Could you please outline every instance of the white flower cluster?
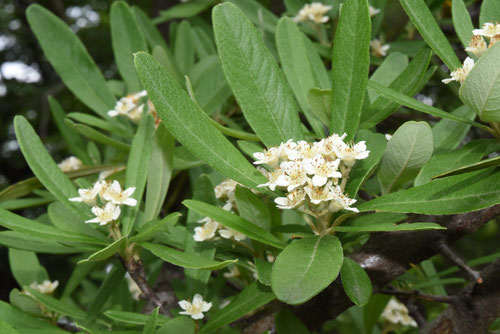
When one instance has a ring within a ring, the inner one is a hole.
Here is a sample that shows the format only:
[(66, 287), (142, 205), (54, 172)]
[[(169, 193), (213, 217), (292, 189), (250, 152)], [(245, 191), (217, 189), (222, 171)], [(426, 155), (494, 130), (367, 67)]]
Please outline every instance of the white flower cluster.
[(332, 6), (325, 5), (321, 3), (317, 2), (312, 2), (314, 3), (307, 4), (301, 9), (297, 15), (293, 18), (294, 22), (302, 22), (308, 20), (310, 20), (317, 24), (325, 23), (330, 19), (325, 14), (333, 8)]
[[(136, 188), (132, 187), (122, 190), (119, 182), (115, 180), (111, 182), (100, 180), (95, 183), (90, 189), (79, 189), (78, 192), (80, 196), (72, 198), (68, 200), (75, 202), (82, 202), (93, 206), (91, 210), (96, 217), (90, 220), (87, 220), (86, 223), (98, 223), (101, 225), (105, 225), (118, 219), (121, 213), (120, 205), (137, 206), (137, 200), (131, 197)], [(97, 196), (99, 198), (104, 207), (97, 206)]]
[[(468, 46), (465, 51), (472, 53), (479, 58), (490, 48), (500, 40), (500, 24), (485, 23), (481, 29), (473, 29), (473, 36)], [(451, 72), (451, 78), (441, 80), (443, 83), (447, 84), (453, 81), (457, 81), (462, 85), (475, 64), (473, 58), (467, 57), (464, 62), (462, 67), (458, 68)], [(489, 44), (486, 43), (485, 38), (489, 40)]]
[(378, 39), (373, 39), (375, 40), (371, 40), (370, 43), (371, 51), (373, 55), (379, 58), (384, 57), (387, 55), (387, 52), (390, 48), (390, 46), (386, 44), (382, 44), (382, 42)]
[(407, 326), (417, 327), (417, 324), (413, 318), (409, 314), (409, 312), (406, 306), (392, 297), (382, 313), (382, 317), (390, 322), (395, 324), (399, 324)]
[[(343, 191), (349, 173), (356, 160), (365, 159), (369, 154), (364, 141), (348, 144), (344, 142), (346, 134), (340, 136), (335, 134), (318, 142), (310, 143), (303, 141), (295, 142), (290, 140), (277, 147), (272, 147), (262, 152), (253, 153), (256, 160), (254, 164), (267, 166), (269, 171), (263, 168), (260, 169), (268, 179), (267, 183), (259, 185), (259, 187), (267, 187), (274, 191), (277, 186), (288, 192), (285, 197), (279, 197), (274, 200), (278, 208), (289, 209), (300, 207), (306, 203), (309, 210), (315, 212), (335, 212), (344, 209), (357, 212), (356, 208), (350, 207), (357, 201), (346, 196)], [(338, 185), (341, 178), (345, 179), (342, 185)]]
[(142, 116), (144, 108), (144, 104), (139, 103), (141, 98), (147, 95), (147, 92), (144, 90), (134, 94), (130, 94), (120, 99), (116, 104), (113, 110), (108, 111), (108, 116), (113, 117), (120, 115), (126, 116), (134, 122), (138, 122)]
[[(199, 223), (203, 223), (203, 226), (197, 227), (194, 230), (195, 233), (193, 237), (195, 241), (199, 242), (211, 239), (215, 237), (217, 231), (222, 238), (228, 239), (232, 239), (239, 241), (246, 239), (246, 235), (234, 230), (224, 227), (218, 222), (208, 217), (206, 217), (198, 221)], [(222, 208), (228, 211), (232, 211), (236, 209), (235, 192), (236, 187), (239, 183), (230, 179), (225, 180), (215, 187), (215, 197), (218, 199), (227, 201)]]
[(83, 165), (82, 161), (76, 157), (75, 156), (71, 156), (61, 161), (58, 165), (61, 171), (66, 172), (72, 171), (80, 169)]
[(210, 310), (212, 306), (212, 303), (209, 303), (203, 300), (203, 297), (199, 294), (195, 294), (191, 303), (189, 300), (183, 300), (179, 301), (179, 305), (184, 311), (179, 312), (179, 314), (188, 315), (193, 319), (197, 320), (205, 318), (203, 312), (206, 312)]
[(30, 287), (39, 292), (43, 294), (49, 295), (53, 293), (57, 287), (58, 287), (59, 283), (57, 280), (53, 282), (49, 280), (45, 280), (40, 284), (36, 283), (38, 282), (33, 282), (30, 286)]

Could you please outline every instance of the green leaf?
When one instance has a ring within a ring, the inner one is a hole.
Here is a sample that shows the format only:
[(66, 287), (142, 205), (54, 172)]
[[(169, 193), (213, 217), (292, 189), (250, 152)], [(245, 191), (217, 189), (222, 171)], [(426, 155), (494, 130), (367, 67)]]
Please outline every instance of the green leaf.
[(113, 121), (107, 121), (95, 116), (78, 112), (68, 113), (67, 117), (78, 122), (83, 123), (90, 126), (96, 127), (114, 134), (127, 138), (131, 137), (132, 133), (128, 130), (119, 125), (120, 123)]
[(370, 56), (371, 23), (369, 13), (368, 0), (351, 0), (343, 4), (335, 35), (332, 62), (332, 90), (331, 131), (338, 134), (347, 133), (347, 140), (353, 139), (358, 128), (365, 95), (369, 72)]
[(448, 67), (448, 68), (453, 70), (462, 66), (448, 40), (440, 28), (426, 4), (424, 0), (399, 0), (402, 6), (426, 42)]
[(82, 260), (79, 261), (78, 264), (90, 262), (94, 262), (101, 261), (107, 259), (112, 256), (118, 252), (120, 252), (121, 248), (126, 244), (126, 239), (127, 238), (123, 237), (119, 239), (110, 244), (104, 248), (96, 252), (91, 255), (86, 259)]
[(4, 334), (21, 334), (16, 330), (5, 322), (4, 321), (0, 321), (0, 332)]
[(210, 34), (204, 29), (196, 25), (193, 29), (193, 37), (195, 41), (196, 52), (198, 59), (203, 59), (210, 56), (216, 55), (216, 49), (215, 42), (212, 35), (208, 35)]
[(157, 330), (156, 334), (172, 334), (176, 333), (189, 334), (195, 334), (195, 322), (191, 318), (184, 316), (180, 316), (182, 317), (177, 317), (170, 320)]
[(432, 132), (430, 126), (425, 122), (415, 122), (411, 121), (403, 124), (394, 134), (388, 143), (381, 162), (377, 175), (381, 186), (382, 194), (389, 193), (398, 190), (403, 187), (416, 177), (421, 167), (431, 158), (433, 150)]
[(500, 45), (495, 45), (484, 54), (478, 60), (462, 85), (459, 92), (462, 101), (475, 111), (482, 121), (487, 122), (500, 122), (500, 69), (497, 65), (500, 57)]
[(85, 312), (76, 306), (59, 300), (49, 295), (46, 295), (35, 290), (29, 287), (26, 287), (27, 290), (31, 295), (48, 309), (57, 313), (68, 316), (74, 319), (83, 320), (86, 316), (86, 312)]
[(183, 84), (182, 75), (181, 77), (180, 71), (173, 57), (173, 55), (169, 49), (166, 49), (156, 45), (152, 52), (152, 56), (163, 66), (167, 69), (167, 70), (179, 84)]
[(65, 85), (86, 105), (100, 115), (107, 118), (107, 111), (114, 108), (115, 103), (115, 99), (112, 93), (107, 86), (105, 79), (81, 42), (64, 22), (49, 11), (38, 4), (34, 4), (29, 7), (26, 14), (30, 27), (40, 43), (46, 57), (61, 77)]
[(431, 230), (445, 229), (446, 228), (434, 223), (417, 223), (419, 222), (411, 223), (407, 223), (395, 225), (396, 224), (389, 224), (384, 222), (380, 224), (375, 224), (352, 226), (340, 226), (334, 227), (334, 230), (338, 232), (380, 232), (403, 231)]
[(341, 270), (341, 277), (343, 286), (346, 293), (349, 297), (355, 304), (359, 306), (363, 306), (367, 304), (369, 300), (372, 293), (372, 285), (370, 279), (366, 273), (360, 265), (356, 262), (351, 259), (346, 257), (343, 262)]
[[(434, 152), (435, 154), (449, 151), (457, 148), (470, 130), (470, 124), (459, 123), (448, 119), (442, 119), (436, 124), (432, 128), (434, 144)], [(475, 112), (468, 107), (463, 105), (451, 112), (451, 114), (471, 120), (474, 120), (476, 116)]]
[[(117, 322), (126, 324), (141, 325), (145, 325), (149, 317), (149, 316), (144, 314), (138, 313), (122, 311), (111, 309), (104, 312), (105, 316)], [(168, 322), (173, 321), (160, 314), (159, 313), (157, 320), (157, 325), (162, 325)], [(186, 317), (181, 317), (184, 318)]]
[(159, 307), (158, 307), (154, 309), (150, 315), (148, 320), (145, 325), (143, 329), (143, 334), (157, 334), (156, 328), (157, 326), (157, 322), (159, 314)]
[(296, 317), (295, 317), (291, 311), (287, 309), (282, 309), (276, 316), (275, 321), (277, 334), (288, 334), (292, 333), (297, 334), (312, 334), (303, 323)]
[(139, 207), (146, 183), (148, 175), (148, 169), (155, 136), (155, 122), (151, 114), (147, 114), (142, 118), (132, 143), (130, 153), (128, 159), (125, 180), (125, 188), (135, 187), (135, 191), (131, 197), (137, 200), (137, 205), (134, 207), (127, 207), (124, 211), (124, 215), (121, 221), (123, 225), (122, 233), (127, 237), (132, 230)]
[(272, 12), (260, 3), (254, 0), (222, 0), (225, 2), (229, 2), (237, 6), (252, 22), (257, 27), (273, 34), (275, 33), (277, 22), (278, 24), (278, 17)]
[(470, 172), (485, 169), (490, 167), (499, 166), (500, 164), (500, 156), (497, 156), (492, 158), (483, 160), (479, 162), (471, 164), (458, 168), (452, 170), (438, 175), (433, 178), (441, 178), (447, 176), (451, 176)]
[(215, 270), (221, 269), (225, 267), (230, 264), (237, 262), (237, 260), (228, 260), (221, 262), (210, 259), (204, 258), (194, 254), (180, 251), (166, 246), (149, 243), (145, 242), (141, 242), (140, 245), (165, 261), (184, 268), (200, 269)]
[(76, 123), (68, 118), (65, 119), (65, 124), (71, 128), (72, 128), (78, 132), (82, 135), (96, 142), (113, 147), (119, 150), (126, 151), (130, 150), (130, 146), (122, 141), (118, 140), (103, 134), (93, 128), (83, 124)]
[(249, 187), (254, 188), (266, 180), (245, 158), (210, 122), (199, 108), (190, 99), (185, 91), (177, 84), (168, 71), (146, 54), (140, 52), (136, 57), (136, 64), (140, 77), (164, 124), (173, 135), (197, 157), (224, 175)]
[(307, 47), (305, 41), (307, 38), (300, 30), (295, 22), (291, 18), (283, 17), (278, 23), (276, 33), (276, 43), (282, 67), (288, 82), (301, 108), (315, 132), (321, 136), (324, 132), (322, 126), (312, 115), (308, 101), (308, 94), (311, 89), (319, 86), (313, 75), (312, 66), (309, 59)]
[(271, 279), (272, 265), (270, 262), (263, 260), (259, 258), (254, 258), (254, 260), (256, 267), (258, 278), (259, 281), (263, 284), (267, 286), (271, 286)]
[(282, 249), (285, 247), (285, 243), (266, 230), (240, 217), (235, 214), (218, 207), (203, 202), (192, 200), (186, 200), (182, 203), (187, 207), (197, 212), (203, 216), (207, 216), (229, 228), (244, 234), (249, 238), (277, 248)]
[(188, 2), (175, 5), (166, 10), (160, 12), (160, 16), (153, 21), (157, 24), (168, 21), (173, 19), (188, 18), (196, 15), (202, 12), (212, 5), (213, 5), (214, 1), (212, 0), (193, 0)]
[(479, 19), (479, 23), (481, 27), (484, 23), (489, 22), (494, 24), (500, 20), (500, 4), (498, 1), (494, 0), (486, 0), (482, 1)]
[(316, 295), (332, 283), (339, 273), (342, 265), (343, 257), (342, 247), (337, 237), (329, 235), (324, 236), (312, 236), (294, 241), (283, 250), (278, 256), (273, 266), (271, 277), (272, 288), (278, 299), (289, 304), (294, 305), (304, 303)]
[(217, 329), (230, 323), (238, 319), (248, 313), (260, 307), (265, 305), (276, 298), (269, 288), (264, 286), (257, 282), (254, 282), (249, 285), (241, 292), (226, 306), (213, 315), (209, 321), (201, 329), (197, 334), (205, 334), (212, 333)]
[(152, 149), (148, 172), (146, 192), (146, 200), (144, 212), (144, 221), (149, 221), (155, 219), (160, 212), (166, 197), (170, 181), (172, 176), (175, 140), (165, 127), (162, 125), (157, 129)]
[(19, 232), (6, 230), (8, 231), (0, 231), (0, 245), (7, 247), (39, 253), (58, 254), (64, 254), (77, 253), (90, 249), (86, 246), (79, 246), (79, 248), (73, 248), (64, 246), (52, 240), (48, 240), (45, 238), (32, 236)]
[(370, 176), (374, 171), (378, 165), (384, 153), (387, 144), (387, 140), (384, 135), (370, 132), (366, 130), (360, 130), (356, 137), (356, 141), (366, 141), (367, 148), (370, 152), (368, 158), (356, 162), (349, 174), (349, 180), (347, 184), (345, 192), (352, 197), (356, 195), (359, 189), (362, 185)]
[(69, 298), (87, 276), (87, 275), (95, 269), (97, 263), (88, 263), (84, 264), (77, 264), (74, 268), (66, 284), (65, 285), (64, 290), (62, 294), (61, 299), (65, 300)]
[(181, 214), (177, 212), (174, 212), (160, 220), (156, 220), (148, 222), (139, 229), (137, 234), (130, 238), (129, 239), (130, 242), (137, 242), (144, 241), (153, 236), (155, 232), (164, 227), (168, 225), (174, 225), (178, 220)]
[(358, 206), (359, 211), (370, 211), (375, 210), (391, 212), (397, 212), (431, 214), (454, 214), (479, 210), (496, 204), (500, 203), (500, 179), (498, 171), (494, 168), (458, 175), (436, 180), (420, 186), (382, 196)]
[(52, 325), (48, 322), (28, 315), (7, 303), (3, 301), (0, 301), (0, 320), (5, 322), (23, 333), (28, 333), (63, 334), (67, 334), (67, 332), (58, 328), (58, 327)]
[(141, 30), (143, 34), (151, 49), (157, 46), (159, 46), (164, 49), (168, 49), (166, 42), (163, 37), (150, 18), (137, 6), (133, 6), (132, 8), (134, 15)]
[(26, 198), (10, 200), (0, 202), (0, 208), (1, 208), (12, 211), (26, 208), (35, 207), (48, 204), (49, 203), (53, 201), (53, 198), (42, 198), (37, 197), (33, 198)]
[(475, 140), (465, 145), (464, 147), (458, 150), (441, 154), (435, 155), (423, 166), (415, 180), (414, 185), (417, 186), (430, 182), (435, 176), (449, 172), (457, 169), (477, 162), (482, 158), (491, 142), (488, 140)]
[(331, 89), (323, 90), (314, 88), (309, 91), (308, 98), (309, 107), (312, 114), (316, 117), (325, 125), (330, 124), (330, 114), (332, 103), (332, 93)]
[(259, 137), (268, 147), (277, 145), (290, 139), (302, 139), (301, 126), (292, 92), (272, 55), (265, 46), (259, 33), (252, 24), (237, 7), (228, 3), (215, 6), (212, 15), (217, 48), (225, 75), (248, 123)]
[(174, 57), (179, 69), (182, 74), (187, 74), (189, 70), (193, 67), (195, 59), (195, 49), (192, 32), (191, 25), (188, 21), (182, 21), (178, 26), (176, 32), (173, 49), (174, 51)]
[(236, 204), (238, 208), (239, 215), (244, 219), (264, 229), (269, 230), (271, 226), (271, 214), (268, 207), (266, 205), (261, 199), (250, 190), (241, 186), (237, 186), (235, 192)]
[(133, 54), (140, 51), (147, 51), (147, 47), (146, 42), (133, 13), (129, 6), (124, 1), (116, 1), (111, 5), (110, 16), (110, 20), (112, 43), (114, 56), (118, 70), (122, 78), (126, 82), (128, 93), (134, 93), (141, 90), (141, 86), (133, 61)]
[(363, 310), (363, 322), (366, 334), (371, 334), (375, 325), (378, 321), (391, 296), (387, 295), (379, 294), (373, 294), (370, 299), (368, 303)]
[[(408, 56), (405, 55), (399, 52), (393, 52), (387, 56), (379, 67), (375, 71), (370, 77), (370, 80), (374, 81), (387, 87), (407, 68), (408, 64)], [(371, 89), (368, 89), (368, 94), (369, 100), (371, 104), (378, 100), (379, 95)]]
[(12, 275), (16, 280), (20, 287), (28, 286), (34, 283), (42, 283), (46, 280), (48, 280), (48, 275), (45, 269), (41, 266), (35, 253), (27, 251), (14, 249), (8, 249), (8, 253), (10, 268)]
[[(464, 0), (452, 0), (452, 16), (454, 29), (458, 36), (464, 48), (468, 46), (473, 34), (472, 32), (474, 28), (470, 15), (464, 2)], [(484, 7), (484, 1), (483, 4)]]
[(70, 211), (60, 202), (56, 202), (51, 204), (47, 208), (47, 212), (51, 222), (57, 229), (66, 231), (67, 232), (77, 233), (101, 240), (108, 244), (109, 239), (100, 232), (98, 231), (89, 224), (87, 224), (77, 216), (76, 216)]

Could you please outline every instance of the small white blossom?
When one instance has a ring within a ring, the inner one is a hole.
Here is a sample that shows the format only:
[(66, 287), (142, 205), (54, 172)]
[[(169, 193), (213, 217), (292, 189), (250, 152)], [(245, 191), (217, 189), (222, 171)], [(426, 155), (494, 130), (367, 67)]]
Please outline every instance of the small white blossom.
[(317, 155), (313, 160), (305, 164), (305, 168), (308, 174), (313, 175), (312, 181), (312, 185), (316, 187), (320, 187), (326, 184), (329, 178), (341, 178), (342, 174), (338, 170), (340, 159), (337, 159), (333, 161), (326, 161), (321, 155)]
[(101, 225), (105, 225), (110, 222), (118, 219), (120, 215), (121, 211), (120, 207), (110, 202), (107, 202), (104, 208), (101, 208), (96, 206), (92, 207), (92, 212), (96, 217), (90, 220), (87, 220), (86, 223), (98, 223)]
[(223, 274), (223, 275), (225, 278), (229, 278), (238, 277), (240, 274), (240, 272), (237, 266), (235, 265), (234, 265), (230, 267), (229, 271)]
[(205, 224), (201, 227), (196, 227), (194, 230), (195, 233), (193, 237), (195, 241), (200, 242), (213, 238), (219, 226), (218, 222), (207, 217), (203, 219), (198, 222), (205, 222)]
[(278, 166), (281, 153), (281, 152), (280, 148), (276, 147), (272, 147), (262, 152), (257, 152), (253, 154), (253, 157), (257, 160), (253, 163), (257, 165), (260, 164), (265, 164), (269, 165), (272, 167)]
[(276, 185), (283, 187), (287, 187), (287, 191), (292, 191), (292, 190), (305, 184), (308, 180), (307, 173), (302, 162), (303, 161), (283, 161), (280, 167), (285, 172), (277, 178)]
[(488, 37), (490, 38), (498, 34), (500, 34), (500, 24), (486, 23), (484, 23), (482, 28), (480, 29), (474, 29), (472, 34), (476, 35)]
[(313, 2), (305, 5), (293, 19), (296, 22), (300, 22), (304, 21), (308, 19), (312, 21), (317, 24), (325, 23), (330, 19), (325, 14), (333, 8), (332, 6), (325, 5), (321, 3), (317, 2)]
[(137, 93), (128, 95), (120, 99), (116, 104), (113, 110), (108, 111), (108, 116), (113, 117), (117, 117), (115, 116), (122, 115), (128, 117), (135, 122), (139, 120), (143, 112), (144, 104), (139, 105), (138, 103), (141, 97), (143, 97), (147, 95), (146, 91), (142, 91)]
[(494, 46), (499, 40), (500, 42), (500, 33), (496, 35), (491, 38), (489, 43), (488, 48), (490, 48)]
[(212, 303), (207, 303), (199, 293), (194, 295), (192, 303), (188, 301), (184, 300), (179, 301), (179, 305), (184, 311), (178, 313), (180, 314), (187, 315), (191, 316), (191, 318), (196, 320), (205, 318), (203, 312), (209, 311), (212, 306)]
[(349, 167), (353, 166), (356, 160), (361, 160), (367, 158), (370, 152), (367, 149), (365, 141), (361, 141), (353, 145), (346, 144), (342, 141), (333, 147), (333, 149), (337, 157), (341, 159), (344, 164)]
[(57, 280), (53, 282), (49, 280), (45, 280), (40, 284), (39, 284), (35, 282), (30, 285), (30, 287), (39, 292), (43, 294), (49, 295), (53, 293), (57, 287), (58, 287), (59, 283)]
[(136, 206), (137, 204), (137, 200), (130, 197), (135, 191), (136, 187), (130, 187), (123, 191), (119, 182), (115, 180), (110, 185), (108, 184), (101, 192), (103, 199), (117, 205), (121, 205)]
[(244, 234), (239, 232), (232, 229), (226, 228), (224, 229), (219, 230), (219, 234), (222, 238), (229, 239), (233, 239), (237, 241), (241, 241), (246, 239), (248, 237)]
[(381, 58), (381, 57), (385, 57), (387, 54), (387, 52), (390, 48), (390, 46), (386, 44), (384, 45), (379, 39), (375, 39), (370, 41), (370, 45), (372, 53), (375, 56)]
[(355, 199), (352, 199), (346, 196), (342, 191), (341, 187), (337, 185), (337, 186), (333, 187), (332, 190), (334, 197), (330, 204), (329, 209), (330, 211), (335, 212), (342, 210), (346, 210), (355, 212), (359, 212), (358, 208), (353, 208), (350, 206), (357, 202), (356, 201)]
[(227, 179), (225, 180), (215, 187), (215, 194), (217, 199), (227, 199), (230, 201), (234, 202), (235, 200), (235, 192), (236, 186), (240, 184), (239, 183), (231, 179)]
[(392, 297), (382, 313), (382, 317), (392, 323), (397, 324), (401, 324), (407, 326), (417, 327), (417, 324), (413, 318), (409, 314), (409, 312), (406, 306)]
[(381, 12), (381, 10), (377, 8), (375, 8), (370, 5), (369, 8), (369, 13), (370, 17), (373, 17)]
[(443, 83), (447, 84), (453, 81), (456, 81), (462, 84), (465, 80), (471, 70), (474, 66), (474, 61), (471, 57), (467, 57), (464, 62), (463, 66), (451, 72), (451, 78), (442, 80)]
[(61, 170), (61, 171), (66, 172), (72, 171), (80, 169), (83, 165), (82, 161), (74, 156), (70, 156), (59, 163), (58, 166)]
[(472, 37), (468, 47), (464, 50), (467, 52), (470, 52), (479, 57), (485, 52), (487, 51), (487, 46), (482, 36), (478, 35), (477, 35), (472, 36)]
[(332, 188), (332, 184), (330, 181), (324, 186), (320, 187), (316, 187), (309, 183), (304, 189), (310, 200), (312, 204), (319, 204), (322, 202), (326, 202), (330, 201), (335, 198), (336, 195)]
[(279, 209), (292, 209), (300, 205), (305, 199), (305, 192), (301, 187), (290, 192), (285, 196), (287, 197), (279, 197), (274, 200), (274, 201)]
[(392, 137), (393, 136), (389, 134), (385, 134), (385, 137), (388, 142)]
[(291, 139), (284, 143), (281, 143), (279, 147), (281, 158), (284, 158), (290, 160), (295, 160), (299, 157), (299, 153), (297, 149), (297, 143), (293, 142)]
[(336, 135), (338, 134), (333, 134), (330, 136), (324, 139), (320, 142), (321, 144), (321, 153), (325, 155), (332, 160), (334, 160), (338, 158), (336, 154), (335, 153), (334, 147), (336, 147), (344, 144), (344, 140), (347, 135), (345, 132), (342, 136)]
[(92, 188), (86, 189), (78, 189), (79, 197), (69, 198), (70, 201), (77, 202), (83, 202), (88, 204), (92, 204), (95, 203), (95, 200), (97, 196), (101, 191), (104, 183), (102, 182), (96, 182)]
[(268, 178), (268, 182), (263, 184), (258, 185), (257, 187), (269, 187), (270, 190), (274, 191), (277, 185), (278, 180), (283, 174), (284, 173), (282, 169), (277, 169), (271, 172), (266, 172), (264, 175)]

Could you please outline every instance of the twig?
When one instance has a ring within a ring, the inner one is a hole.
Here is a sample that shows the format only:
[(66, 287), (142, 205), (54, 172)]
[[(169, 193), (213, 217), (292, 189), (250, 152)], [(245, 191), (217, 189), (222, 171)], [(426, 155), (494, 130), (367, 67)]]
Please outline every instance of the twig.
[(428, 301), (441, 303), (452, 304), (457, 302), (458, 298), (457, 296), (446, 296), (434, 295), (422, 293), (416, 290), (412, 291), (386, 289), (379, 292), (381, 293), (396, 296), (422, 299)]
[(479, 284), (483, 283), (483, 280), (480, 274), (480, 272), (473, 269), (465, 263), (462, 259), (456, 252), (451, 249), (451, 247), (443, 241), (438, 243), (438, 249), (443, 256), (444, 256), (456, 265), (465, 273), (467, 277), (470, 281), (475, 282)]

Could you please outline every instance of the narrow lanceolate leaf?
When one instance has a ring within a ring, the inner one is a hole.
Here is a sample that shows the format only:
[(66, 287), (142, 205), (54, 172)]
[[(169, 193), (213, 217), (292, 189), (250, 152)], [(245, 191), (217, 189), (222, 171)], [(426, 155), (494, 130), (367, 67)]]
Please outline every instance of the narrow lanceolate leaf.
[(285, 308), (277, 315), (275, 319), (276, 327), (277, 334), (287, 334), (291, 333), (298, 334), (312, 334), (303, 323), (296, 317), (294, 315), (291, 311)]
[(182, 203), (187, 207), (197, 212), (203, 216), (209, 217), (223, 225), (244, 234), (252, 239), (277, 248), (283, 249), (286, 244), (268, 231), (242, 218), (235, 214), (218, 207), (203, 202), (192, 200), (186, 200)]
[(101, 261), (107, 259), (115, 254), (120, 251), (120, 250), (125, 243), (127, 238), (123, 237), (122, 238), (115, 241), (99, 251), (94, 253), (87, 258), (78, 262), (79, 264), (81, 263), (92, 262)]
[[(370, 77), (370, 80), (374, 81), (385, 86), (389, 86), (408, 66), (408, 56), (399, 52), (393, 52), (387, 56), (379, 67), (375, 71)], [(368, 95), (370, 103), (372, 104), (379, 99), (379, 95), (371, 89), (368, 89)]]
[(0, 320), (5, 322), (25, 333), (36, 333), (67, 334), (67, 331), (60, 329), (46, 321), (29, 315), (21, 311), (15, 307), (4, 301), (0, 301)]
[(273, 266), (271, 277), (272, 288), (278, 299), (289, 304), (299, 304), (304, 303), (316, 295), (329, 285), (337, 276), (342, 265), (343, 257), (342, 247), (337, 237), (329, 235), (324, 236), (312, 236), (294, 241), (279, 254)]
[(140, 28), (143, 34), (151, 49), (152, 49), (156, 46), (159, 46), (165, 49), (169, 48), (168, 47), (165, 40), (150, 18), (146, 15), (147, 14), (135, 5), (132, 9)]
[(159, 328), (156, 334), (169, 334), (173, 333), (194, 334), (195, 332), (195, 322), (191, 318), (184, 316), (180, 316), (167, 321), (163, 326)]
[(411, 121), (404, 124), (397, 130), (389, 141), (383, 156), (377, 176), (380, 182), (381, 189), (383, 194), (389, 193), (397, 190), (403, 187), (417, 175), (423, 165), (431, 158), (433, 150), (432, 132), (430, 126), (425, 122), (415, 122)]
[(34, 4), (29, 7), (27, 11), (27, 18), (31, 28), (40, 43), (46, 57), (61, 77), (66, 86), (85, 104), (94, 111), (102, 116), (107, 117), (107, 111), (114, 108), (115, 103), (115, 99), (112, 93), (109, 89), (103, 76), (94, 62), (81, 42), (64, 22), (58, 18), (53, 14), (38, 4)]
[(20, 287), (28, 286), (35, 282), (40, 283), (48, 279), (48, 275), (44, 267), (41, 266), (35, 253), (28, 251), (13, 249), (8, 249), (9, 264), (12, 275), (15, 279)]
[(221, 269), (225, 267), (230, 264), (237, 262), (237, 260), (228, 260), (221, 262), (206, 258), (201, 257), (201, 256), (181, 251), (165, 246), (151, 243), (143, 242), (139, 244), (144, 248), (150, 251), (157, 256), (162, 259), (168, 262), (181, 267), (186, 268), (199, 269), (216, 270)]
[(48, 309), (57, 313), (68, 316), (74, 319), (78, 319), (80, 320), (85, 319), (87, 313), (76, 306), (59, 300), (51, 296), (41, 293), (30, 287), (26, 287), (26, 288), (32, 296), (42, 304)]
[(110, 18), (111, 32), (113, 51), (116, 63), (121, 76), (125, 82), (129, 93), (134, 93), (141, 90), (141, 86), (133, 61), (133, 54), (140, 51), (147, 51), (147, 47), (145, 39), (139, 27), (139, 25), (130, 7), (124, 1), (117, 1), (112, 4), (110, 14)]
[[(121, 311), (113, 309), (111, 309), (104, 312), (104, 315), (114, 321), (125, 324), (141, 325), (144, 326), (147, 321), (149, 317), (144, 314), (132, 312)], [(160, 314), (158, 317), (157, 322), (160, 326), (164, 324), (171, 321), (171, 320)], [(188, 319), (190, 318), (182, 317)], [(176, 319), (178, 318), (173, 318)]]
[(257, 282), (254, 282), (248, 286), (239, 294), (226, 306), (213, 315), (206, 325), (202, 327), (198, 334), (207, 334), (212, 333), (217, 329), (230, 323), (238, 319), (248, 313), (270, 302), (276, 298), (269, 288)]
[(471, 164), (458, 168), (452, 170), (435, 176), (435, 178), (439, 178), (449, 176), (461, 174), (473, 171), (480, 170), (492, 167), (499, 166), (500, 166), (500, 156), (497, 156), (492, 158), (483, 160), (479, 162)]
[(357, 208), (361, 211), (370, 211), (375, 210), (391, 212), (397, 212), (431, 214), (454, 214), (479, 210), (500, 203), (500, 175), (498, 169), (494, 168), (490, 169), (458, 175), (436, 180), (432, 182), (416, 187), (379, 197), (371, 201), (362, 204)]
[(423, 222), (423, 223), (416, 222), (414, 223), (406, 223), (397, 225), (384, 223), (378, 224), (374, 224), (355, 226), (340, 226), (334, 227), (334, 230), (338, 232), (382, 232), (405, 231), (432, 230), (444, 229), (446, 228), (438, 224), (434, 223)]
[(484, 0), (481, 5), (480, 15), (479, 18), (479, 23), (481, 27), (484, 23), (485, 23), (489, 22), (494, 24), (500, 20), (500, 2), (499, 2), (495, 0)]
[(16, 116), (14, 120), (14, 126), (17, 139), (22, 152), (29, 166), (38, 179), (47, 189), (52, 195), (80, 218), (83, 220), (91, 215), (85, 212), (82, 205), (69, 201), (69, 198), (77, 197), (78, 193), (69, 179), (60, 169), (46, 150), (40, 139), (28, 121), (23, 116)]
[(335, 35), (332, 62), (332, 99), (331, 122), (330, 128), (332, 132), (341, 134), (346, 132), (348, 140), (353, 139), (358, 127), (364, 99), (369, 70), (370, 54), (371, 25), (367, 0), (352, 0), (344, 3)]
[[(468, 46), (473, 34), (472, 32), (474, 28), (470, 15), (464, 2), (464, 0), (452, 0), (452, 16), (454, 28), (464, 48)], [(484, 7), (484, 1), (483, 4)]]
[(358, 263), (354, 261), (349, 258), (344, 258), (344, 261), (342, 265), (341, 272), (342, 283), (346, 293), (349, 297), (356, 305), (361, 306), (367, 304), (372, 293), (372, 285), (370, 279), (366, 273), (363, 269)]
[(481, 56), (467, 77), (460, 89), (460, 96), (462, 100), (466, 104), (477, 113), (481, 120), (487, 122), (500, 122), (500, 69), (498, 65), (498, 60), (500, 57), (500, 45), (495, 45)]
[(141, 79), (163, 123), (174, 137), (186, 147), (193, 154), (224, 175), (254, 189), (259, 184), (267, 181), (226, 138), (211, 124), (202, 110), (193, 102), (168, 71), (158, 63), (150, 56), (144, 53), (138, 53), (136, 57), (136, 65)]
[(258, 1), (254, 0), (222, 0), (225, 2), (230, 2), (239, 8), (244, 14), (246, 16), (261, 30), (265, 30), (269, 32), (275, 34), (276, 26), (278, 22), (278, 17)]
[(302, 139), (301, 126), (292, 92), (290, 88), (270, 51), (265, 46), (259, 32), (245, 15), (234, 4), (226, 3), (213, 8), (213, 21), (217, 47), (225, 75), (248, 123), (256, 133), (267, 146), (275, 146), (290, 139)]
[[(456, 122), (448, 119), (442, 119), (432, 127), (434, 143), (434, 154), (442, 153), (450, 151), (456, 148), (460, 145), (470, 129), (470, 125), (468, 124)], [(471, 120), (471, 121), (475, 119), (477, 115), (468, 106), (462, 105), (451, 112), (451, 114)]]
[(402, 6), (426, 42), (448, 67), (449, 69), (453, 70), (461, 66), (461, 62), (456, 55), (448, 40), (440, 28), (424, 0), (399, 0)]

